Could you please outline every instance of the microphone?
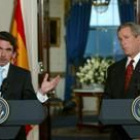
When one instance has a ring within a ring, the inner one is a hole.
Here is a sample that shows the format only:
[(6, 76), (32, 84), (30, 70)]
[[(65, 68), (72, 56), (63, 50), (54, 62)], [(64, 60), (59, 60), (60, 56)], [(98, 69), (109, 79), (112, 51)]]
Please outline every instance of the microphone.
[(8, 88), (8, 80), (9, 79), (5, 78), (2, 83), (0, 91), (1, 91), (1, 97), (2, 97), (4, 93), (5, 93)]

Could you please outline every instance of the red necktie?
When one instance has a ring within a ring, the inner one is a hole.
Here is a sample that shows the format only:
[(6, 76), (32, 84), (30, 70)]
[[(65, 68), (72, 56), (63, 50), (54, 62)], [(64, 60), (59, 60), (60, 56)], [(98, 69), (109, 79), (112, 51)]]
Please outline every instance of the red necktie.
[(131, 77), (133, 73), (133, 64), (134, 60), (131, 60), (126, 69), (125, 76), (125, 91), (127, 91), (127, 89), (128, 89), (131, 78)]

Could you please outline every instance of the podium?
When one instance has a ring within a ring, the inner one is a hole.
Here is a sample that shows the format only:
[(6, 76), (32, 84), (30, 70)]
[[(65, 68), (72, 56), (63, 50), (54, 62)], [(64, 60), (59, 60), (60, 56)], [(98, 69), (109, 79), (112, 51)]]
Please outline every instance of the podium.
[(41, 103), (37, 100), (9, 100), (6, 102), (8, 102), (10, 110), (9, 116), (7, 120), (3, 123), (0, 126), (0, 139), (14, 139), (18, 133), (19, 130), (22, 125), (31, 124), (39, 124), (45, 119), (46, 115), (46, 113)]
[(140, 122), (136, 121), (132, 114), (131, 107), (133, 100), (131, 99), (103, 99), (100, 112), (99, 119), (103, 125), (121, 125), (129, 135), (132, 138), (136, 138), (140, 137)]

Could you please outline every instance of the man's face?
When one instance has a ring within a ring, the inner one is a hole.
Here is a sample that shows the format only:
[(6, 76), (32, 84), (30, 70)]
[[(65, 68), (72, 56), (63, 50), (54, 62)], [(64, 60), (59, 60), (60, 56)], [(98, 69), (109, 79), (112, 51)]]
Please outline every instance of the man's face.
[(140, 36), (134, 36), (133, 33), (129, 27), (124, 27), (126, 28), (122, 28), (118, 33), (118, 37), (120, 42), (120, 44), (125, 54), (130, 57), (133, 58), (139, 53), (140, 49)]
[(8, 41), (2, 40), (0, 38), (0, 66), (4, 66), (5, 65), (13, 59), (14, 55), (13, 47)]

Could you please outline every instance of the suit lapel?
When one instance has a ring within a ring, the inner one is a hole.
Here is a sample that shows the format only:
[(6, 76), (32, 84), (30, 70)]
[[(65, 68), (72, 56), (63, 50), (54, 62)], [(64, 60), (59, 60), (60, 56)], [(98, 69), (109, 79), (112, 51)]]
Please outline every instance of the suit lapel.
[(11, 93), (11, 91), (12, 87), (11, 89), (12, 85), (11, 85), (13, 82), (14, 77), (15, 79), (15, 74), (14, 65), (10, 64), (8, 73), (7, 78), (7, 88), (3, 96), (5, 99), (8, 99)]
[(118, 88), (121, 88), (117, 91), (121, 91), (117, 94), (120, 94), (120, 97), (125, 98), (123, 96), (124, 92), (124, 88), (125, 76), (125, 68), (127, 59), (125, 58), (121, 63), (120, 67), (119, 68), (119, 72), (116, 73), (119, 73), (118, 78), (119, 84)]
[(112, 88), (113, 93), (110, 94), (114, 94), (113, 97), (116, 98), (123, 98), (124, 94), (124, 83), (125, 71), (126, 59), (124, 59), (122, 60), (117, 62), (114, 66), (113, 68), (112, 66), (111, 75), (111, 79), (113, 82), (112, 84), (111, 82)]

